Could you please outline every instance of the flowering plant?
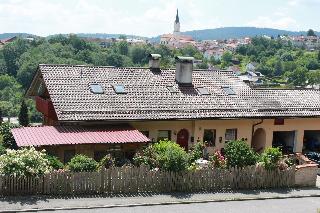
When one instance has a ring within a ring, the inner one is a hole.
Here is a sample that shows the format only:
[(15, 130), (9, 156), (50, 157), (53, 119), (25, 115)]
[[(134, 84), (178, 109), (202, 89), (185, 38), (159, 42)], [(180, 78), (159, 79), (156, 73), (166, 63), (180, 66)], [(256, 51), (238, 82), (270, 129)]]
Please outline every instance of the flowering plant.
[(32, 146), (31, 148), (27, 148), (16, 150), (7, 149), (5, 154), (0, 156), (0, 174), (19, 176), (40, 176), (49, 173), (52, 169), (49, 163), (49, 161), (46, 157), (45, 150), (39, 151), (35, 150)]
[(210, 156), (209, 160), (210, 160), (213, 166), (213, 167), (222, 168), (226, 168), (227, 164), (227, 159), (222, 155), (220, 151), (216, 151), (213, 156)]

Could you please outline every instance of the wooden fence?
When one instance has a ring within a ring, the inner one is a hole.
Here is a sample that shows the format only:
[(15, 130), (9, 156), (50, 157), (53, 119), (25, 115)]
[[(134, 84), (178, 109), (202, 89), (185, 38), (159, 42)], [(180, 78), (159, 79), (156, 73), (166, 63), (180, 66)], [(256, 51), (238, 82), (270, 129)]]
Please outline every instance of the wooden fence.
[(237, 189), (254, 189), (284, 187), (292, 187), (295, 183), (295, 168), (293, 167), (283, 171), (278, 170), (270, 171), (254, 167), (236, 168), (227, 170), (223, 169), (206, 169), (195, 171), (181, 172), (177, 173), (161, 171), (150, 171), (147, 167), (125, 168), (113, 168), (96, 172), (82, 172), (78, 173), (64, 172), (63, 173), (53, 172), (40, 178), (27, 177), (0, 176), (0, 195), (30, 195), (34, 194), (57, 195), (101, 194), (128, 193), (137, 193), (148, 192), (153, 193), (176, 192), (190, 192), (215, 191)]

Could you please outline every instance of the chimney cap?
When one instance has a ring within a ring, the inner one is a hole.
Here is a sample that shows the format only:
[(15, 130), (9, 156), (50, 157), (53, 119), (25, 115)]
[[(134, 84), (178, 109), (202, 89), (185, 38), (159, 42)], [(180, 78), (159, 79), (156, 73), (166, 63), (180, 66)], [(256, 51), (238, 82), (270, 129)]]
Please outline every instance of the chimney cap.
[(175, 58), (177, 63), (178, 62), (182, 62), (193, 63), (194, 59), (194, 57), (189, 57), (181, 56), (177, 56)]
[(155, 60), (159, 60), (161, 57), (161, 55), (159, 54), (150, 54), (147, 56), (151, 59)]

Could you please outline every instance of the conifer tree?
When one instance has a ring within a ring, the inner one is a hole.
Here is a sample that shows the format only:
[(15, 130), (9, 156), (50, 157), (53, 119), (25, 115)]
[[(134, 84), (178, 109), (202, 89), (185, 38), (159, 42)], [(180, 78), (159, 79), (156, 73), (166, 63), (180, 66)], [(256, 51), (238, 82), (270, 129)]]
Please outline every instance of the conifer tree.
[(29, 124), (29, 115), (28, 108), (25, 102), (25, 100), (23, 100), (21, 104), (19, 115), (19, 124), (23, 126), (28, 126)]

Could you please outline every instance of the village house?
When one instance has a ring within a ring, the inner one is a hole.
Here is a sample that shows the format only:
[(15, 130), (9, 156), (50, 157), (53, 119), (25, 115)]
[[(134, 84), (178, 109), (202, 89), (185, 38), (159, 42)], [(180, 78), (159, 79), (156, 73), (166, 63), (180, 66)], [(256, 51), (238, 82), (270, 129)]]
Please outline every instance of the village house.
[(265, 147), (276, 146), (281, 146), (285, 152), (302, 152), (309, 141), (320, 140), (320, 91), (314, 90), (299, 90), (253, 89), (236, 76), (233, 71), (215, 70), (203, 70), (193, 69), (193, 58), (187, 57), (176, 57), (176, 69), (163, 69), (159, 67), (161, 55), (150, 55), (149, 67), (141, 68), (123, 68), (96, 66), (40, 64), (36, 71), (31, 85), (26, 95), (35, 99), (37, 108), (44, 115), (43, 127), (24, 127), (11, 130), (19, 147), (35, 146), (40, 149), (44, 148), (65, 162), (78, 153), (82, 153), (97, 159), (109, 152), (114, 152), (131, 159), (136, 150), (148, 143), (167, 138), (176, 142), (187, 150), (199, 141), (206, 141), (209, 152), (220, 150), (231, 140), (245, 140), (257, 151), (262, 151)]

